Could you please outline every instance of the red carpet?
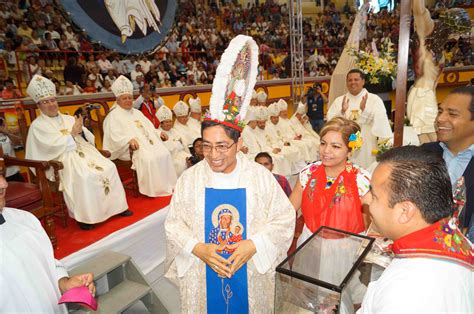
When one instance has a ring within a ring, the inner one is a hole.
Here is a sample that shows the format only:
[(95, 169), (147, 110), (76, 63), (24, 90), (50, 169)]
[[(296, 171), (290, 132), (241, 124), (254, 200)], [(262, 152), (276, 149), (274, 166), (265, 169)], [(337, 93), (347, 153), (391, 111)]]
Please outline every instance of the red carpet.
[(135, 198), (130, 191), (126, 191), (129, 208), (134, 214), (129, 217), (125, 217), (115, 216), (102, 223), (95, 225), (94, 229), (85, 231), (80, 229), (76, 221), (68, 217), (68, 225), (64, 229), (62, 220), (56, 219), (56, 225), (57, 247), (55, 250), (55, 258), (60, 259), (73, 253), (97, 241), (118, 230), (128, 226), (156, 212), (170, 203), (171, 196), (165, 197), (151, 198), (141, 195)]

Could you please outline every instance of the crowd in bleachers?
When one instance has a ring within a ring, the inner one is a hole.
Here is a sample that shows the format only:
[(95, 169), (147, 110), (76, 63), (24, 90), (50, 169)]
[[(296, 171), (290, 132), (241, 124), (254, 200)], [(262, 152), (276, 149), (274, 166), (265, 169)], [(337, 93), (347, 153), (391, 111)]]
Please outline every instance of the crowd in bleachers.
[[(10, 70), (19, 70), (23, 81), (27, 81), (35, 74), (40, 74), (55, 80), (59, 95), (73, 95), (83, 93), (108, 92), (115, 78), (122, 74), (130, 77), (137, 90), (146, 83), (157, 88), (206, 84), (211, 84), (219, 58), (226, 45), (236, 34), (245, 33), (256, 39), (260, 49), (260, 79), (289, 78), (291, 69), (288, 11), (287, 4), (280, 5), (271, 0), (261, 1), (258, 7), (250, 3), (245, 6), (228, 1), (224, 5), (211, 1), (180, 1), (176, 17), (176, 25), (168, 37), (165, 45), (152, 55), (122, 56), (111, 52), (90, 40), (85, 32), (78, 30), (65, 16), (58, 1), (48, 0), (10, 0), (0, 3), (0, 50)], [(323, 76), (332, 74), (350, 31), (355, 11), (346, 5), (341, 11), (329, 0), (323, 12), (313, 17), (306, 17), (303, 23), (305, 63), (305, 75), (310, 76)], [(367, 37), (361, 43), (362, 49), (371, 49), (389, 40), (396, 44), (398, 40), (399, 22), (398, 9), (391, 12), (383, 10), (375, 14), (369, 13), (367, 24)], [(472, 64), (472, 50), (468, 39), (461, 38), (446, 45), (445, 57), (447, 66), (462, 66)], [(436, 3), (433, 13), (453, 3), (447, 0)], [(0, 90), (4, 88), (8, 75), (1, 70), (0, 77)], [(19, 76), (10, 75), (14, 80)], [(9, 91), (6, 96), (15, 94)]]

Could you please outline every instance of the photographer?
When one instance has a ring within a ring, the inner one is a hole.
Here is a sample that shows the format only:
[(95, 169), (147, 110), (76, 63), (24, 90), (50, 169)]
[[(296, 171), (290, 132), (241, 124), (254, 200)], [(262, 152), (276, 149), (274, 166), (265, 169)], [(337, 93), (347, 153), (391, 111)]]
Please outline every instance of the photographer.
[(324, 106), (327, 102), (327, 98), (322, 92), (322, 88), (319, 83), (315, 83), (312, 88), (309, 89), (307, 93), (307, 107), (308, 105), (307, 115), (312, 127), (315, 132), (319, 133), (324, 124)]
[(202, 150), (203, 139), (202, 138), (198, 138), (194, 140), (193, 144), (192, 149), (190, 149), (192, 156), (187, 159), (187, 162), (188, 168), (193, 166), (205, 158), (204, 157)]
[[(20, 137), (9, 131), (6, 125), (4, 118), (0, 118), (0, 141), (4, 155), (12, 157), (16, 157), (14, 149), (14, 146), (21, 144), (22, 141)], [(24, 177), (20, 174), (20, 170), (18, 166), (10, 166), (6, 168), (6, 175), (5, 177), (7, 181), (13, 181), (24, 182)]]

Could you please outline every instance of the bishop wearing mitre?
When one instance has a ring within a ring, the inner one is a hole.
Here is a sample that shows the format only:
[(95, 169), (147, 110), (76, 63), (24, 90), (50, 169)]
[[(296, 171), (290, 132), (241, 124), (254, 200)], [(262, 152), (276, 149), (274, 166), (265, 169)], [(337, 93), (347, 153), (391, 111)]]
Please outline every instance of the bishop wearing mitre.
[[(104, 132), (103, 147), (111, 152), (111, 159), (130, 160), (130, 150), (133, 150), (132, 159), (133, 168), (137, 173), (139, 189), (140, 193), (151, 197), (166, 196), (172, 194), (177, 178), (171, 154), (164, 145), (159, 133), (154, 127), (152, 123), (138, 110), (133, 107), (133, 85), (126, 77), (120, 76), (112, 86), (112, 91), (116, 98), (116, 102), (111, 109), (104, 121)], [(164, 135), (163, 140), (168, 139)]]
[[(127, 217), (132, 214), (128, 209), (125, 192), (117, 172), (116, 166), (109, 160), (101, 155), (94, 145), (95, 141), (94, 135), (83, 125), (82, 117), (75, 117), (59, 113), (58, 103), (56, 99), (56, 90), (53, 82), (39, 75), (34, 75), (27, 88), (27, 93), (35, 101), (41, 113), (30, 125), (26, 145), (26, 158), (38, 160), (54, 160), (62, 162), (64, 168), (59, 171), (60, 185), (70, 216), (77, 221), (82, 229), (91, 229), (93, 224), (102, 222), (114, 215), (120, 214)], [(54, 175), (51, 171), (48, 175), (50, 180), (54, 180)]]

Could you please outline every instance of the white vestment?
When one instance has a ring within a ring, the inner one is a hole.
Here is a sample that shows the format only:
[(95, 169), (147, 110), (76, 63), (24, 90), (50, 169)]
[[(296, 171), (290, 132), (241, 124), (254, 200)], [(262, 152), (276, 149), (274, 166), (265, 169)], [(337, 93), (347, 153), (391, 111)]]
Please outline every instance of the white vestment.
[(416, 87), (412, 86), (408, 92), (407, 105), (407, 115), (411, 123), (417, 134), (430, 133), (434, 133), (435, 131), (434, 123), (438, 112), (437, 103), (437, 99), (433, 88), (423, 87)]
[(199, 121), (190, 116), (188, 120), (187, 125), (191, 131), (193, 135), (194, 139), (202, 137), (201, 136), (201, 121)]
[[(232, 173), (226, 174), (213, 172), (206, 161), (197, 164), (184, 172), (177, 182), (176, 190), (171, 201), (169, 213), (165, 225), (167, 239), (166, 276), (172, 280), (179, 286), (181, 299), (181, 313), (205, 313), (207, 308), (206, 295), (206, 265), (190, 252), (196, 244), (205, 242), (204, 236), (205, 188), (209, 187), (221, 189), (246, 188), (247, 224), (246, 228), (248, 237), (255, 244), (256, 254), (248, 261), (247, 266), (249, 306), (248, 313), (272, 313), (274, 304), (275, 274), (275, 268), (285, 257), (294, 233), (295, 215), (294, 209), (273, 175), (264, 167), (246, 159), (242, 153), (237, 153), (237, 167)], [(247, 313), (247, 308), (241, 310)]]
[(273, 172), (279, 174), (286, 176), (288, 176), (292, 174), (291, 162), (282, 155), (273, 154), (272, 149), (268, 150), (265, 150), (266, 146), (261, 146), (259, 141), (256, 136), (255, 131), (258, 128), (253, 129), (247, 125), (242, 132), (242, 136), (244, 144), (249, 150), (245, 156), (249, 159), (253, 161), (256, 155), (261, 152), (266, 152), (270, 154), (272, 158), (274, 166)]
[(170, 195), (176, 182), (177, 178), (171, 154), (162, 142), (158, 133), (149, 119), (144, 116), (139, 110), (133, 108), (129, 110), (124, 109), (117, 105), (114, 106), (104, 120), (104, 134), (103, 147), (112, 153), (111, 159), (130, 160), (129, 147), (129, 140), (136, 139), (139, 144), (139, 149), (133, 152), (133, 167), (137, 172), (139, 188), (140, 193), (152, 197), (163, 196)]
[(61, 296), (58, 284), (58, 280), (64, 277), (68, 277), (68, 273), (59, 261), (55, 260), (52, 246), (49, 238), (37, 218), (27, 211), (10, 208), (4, 208), (2, 214), (5, 220), (4, 224), (0, 225), (0, 301), (2, 313), (67, 313), (66, 306), (56, 304)]
[(177, 132), (172, 128), (168, 131), (164, 131), (160, 126), (157, 132), (167, 134), (168, 140), (163, 142), (163, 143), (169, 151), (171, 153), (178, 178), (183, 171), (187, 168), (186, 159), (192, 155), (187, 151), (182, 142), (181, 138)]
[(315, 156), (312, 161), (319, 160), (319, 154), (320, 138), (318, 134), (312, 129), (311, 125), (308, 121), (303, 125), (299, 119), (295, 116), (289, 119), (290, 125), (296, 134), (302, 135), (302, 139), (309, 142), (312, 148), (313, 148), (312, 152)]
[[(37, 160), (56, 160), (62, 162), (64, 169), (59, 171), (60, 181), (60, 188), (63, 192), (65, 201), (69, 211), (70, 216), (79, 222), (92, 224), (101, 222), (128, 209), (123, 186), (121, 182), (115, 164), (100, 154), (94, 145), (95, 141), (94, 136), (90, 131), (83, 127), (83, 134), (87, 141), (80, 135), (73, 138), (70, 133), (75, 122), (75, 117), (62, 114), (52, 118), (41, 113), (32, 123), (29, 129), (26, 147), (26, 158)], [(48, 175), (50, 180), (54, 179), (53, 172), (49, 171)]]
[(297, 147), (302, 153), (305, 161), (313, 161), (317, 159), (318, 154), (318, 150), (314, 143), (309, 140), (303, 139), (303, 136), (301, 140), (295, 140), (294, 137), (301, 135), (296, 133), (291, 126), (289, 119), (284, 119), (280, 117), (278, 123), (274, 125), (276, 129), (279, 134), (284, 140), (292, 145)]
[(474, 313), (474, 271), (452, 262), (430, 258), (395, 258), (377, 281), (370, 283), (361, 308), (357, 313)]
[(186, 125), (181, 124), (178, 120), (175, 120), (175, 122), (173, 126), (174, 130), (178, 133), (181, 138), (183, 142), (183, 144), (188, 150), (190, 149), (188, 148), (192, 146), (195, 139), (201, 137), (200, 132), (198, 134), (190, 128), (189, 121), (190, 120), (192, 119), (188, 119), (188, 122)]
[[(308, 151), (294, 143), (288, 141), (284, 138), (282, 133), (271, 121), (267, 121), (266, 125), (264, 130), (266, 139), (272, 143), (272, 147), (276, 147), (281, 149), (281, 153), (291, 160), (295, 165), (299, 166), (293, 169), (292, 173), (298, 173), (305, 164), (306, 166), (306, 161), (309, 156)], [(284, 145), (287, 141), (291, 145), (289, 146)]]
[[(334, 102), (329, 109), (327, 115), (328, 121), (337, 116), (341, 116), (342, 102), (345, 95), (349, 101), (349, 107), (345, 113), (344, 117), (348, 119), (354, 119), (361, 126), (361, 135), (363, 142), (362, 146), (359, 150), (355, 151), (351, 158), (352, 161), (366, 169), (375, 161), (375, 156), (371, 151), (377, 148), (377, 143), (378, 139), (389, 139), (392, 135), (392, 131), (390, 125), (382, 99), (377, 95), (370, 93), (364, 88), (360, 93), (354, 96), (348, 92), (344, 95), (336, 98)], [(360, 104), (363, 96), (368, 93), (368, 97), (365, 109), (362, 113), (360, 109)]]

